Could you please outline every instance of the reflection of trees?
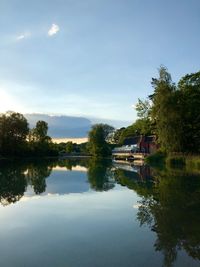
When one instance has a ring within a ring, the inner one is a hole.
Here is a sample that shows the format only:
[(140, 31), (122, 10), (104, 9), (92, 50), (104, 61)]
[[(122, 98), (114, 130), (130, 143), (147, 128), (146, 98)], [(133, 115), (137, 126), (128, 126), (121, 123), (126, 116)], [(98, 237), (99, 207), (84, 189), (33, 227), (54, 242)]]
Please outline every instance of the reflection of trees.
[(106, 191), (113, 188), (115, 183), (113, 178), (112, 177), (111, 166), (111, 162), (107, 160), (104, 160), (95, 158), (91, 158), (89, 161), (88, 172), (88, 180), (91, 186), (91, 188), (95, 189), (97, 191)]
[(36, 194), (40, 194), (44, 192), (46, 188), (46, 178), (51, 174), (52, 168), (48, 161), (43, 161), (32, 164), (31, 163), (28, 167), (27, 173), (27, 177), (33, 186), (34, 190), (34, 191)]
[(151, 172), (149, 167), (147, 166), (140, 166), (137, 172), (135, 171), (130, 171), (123, 169), (117, 169), (114, 171), (114, 175), (115, 179), (120, 185), (125, 186), (137, 192), (140, 196), (145, 196), (143, 195), (150, 196), (153, 182), (152, 184), (152, 178), (150, 174)]
[(63, 159), (56, 162), (55, 166), (64, 167), (66, 167), (67, 170), (72, 170), (72, 168), (77, 166), (88, 167), (88, 160), (83, 158), (82, 159), (80, 158), (81, 159), (73, 158), (69, 158), (67, 159)]
[(146, 225), (157, 234), (157, 239), (154, 245), (156, 251), (161, 251), (164, 256), (164, 266), (168, 267), (173, 265), (173, 263), (176, 259), (178, 250), (183, 249), (194, 259), (200, 260), (200, 233), (199, 229), (200, 217), (200, 177), (196, 175), (188, 175), (179, 171), (174, 172), (168, 170), (156, 172), (154, 176), (154, 180), (148, 179), (141, 179), (140, 175), (136, 173), (123, 170), (115, 170), (115, 178), (117, 182), (137, 192), (141, 199), (139, 202), (139, 207), (137, 217), (141, 226)]
[(12, 163), (8, 165), (4, 163), (4, 164), (0, 169), (0, 201), (3, 206), (8, 205), (11, 203), (14, 203), (20, 200), (24, 193), (26, 188), (26, 181), (24, 173), (24, 169), (21, 165), (20, 167), (15, 164), (12, 164)]
[(26, 188), (29, 183), (33, 185), (35, 193), (39, 194), (45, 191), (46, 185), (45, 179), (50, 175), (52, 163), (48, 161), (40, 161), (30, 163), (18, 162), (1, 162), (0, 169), (0, 201), (3, 206), (19, 201), (24, 194)]
[[(198, 176), (192, 175), (176, 174), (171, 172), (159, 174), (155, 177), (158, 182), (152, 187), (151, 196), (144, 195), (140, 202), (140, 206), (138, 212), (138, 219), (142, 225), (147, 224), (151, 229), (151, 230), (157, 233), (157, 239), (155, 243), (155, 250), (164, 252), (164, 266), (171, 266), (176, 259), (177, 253), (178, 250), (184, 248), (188, 255), (196, 259), (200, 260), (200, 233), (199, 229), (200, 215), (200, 180)], [(146, 191), (150, 192), (148, 187)]]

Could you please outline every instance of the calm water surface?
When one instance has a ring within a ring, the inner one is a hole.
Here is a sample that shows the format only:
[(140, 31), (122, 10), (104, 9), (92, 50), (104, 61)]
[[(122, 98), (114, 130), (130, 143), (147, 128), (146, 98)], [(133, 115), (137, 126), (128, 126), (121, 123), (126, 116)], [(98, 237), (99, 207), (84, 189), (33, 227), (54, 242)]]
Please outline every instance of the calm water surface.
[(144, 166), (133, 166), (89, 159), (91, 160), (69, 160), (56, 162), (52, 161), (43, 161), (24, 163), (0, 162), (0, 266), (7, 267), (99, 267), (144, 267), (173, 266), (177, 267), (200, 266), (200, 175), (188, 173), (182, 170), (154, 169)]

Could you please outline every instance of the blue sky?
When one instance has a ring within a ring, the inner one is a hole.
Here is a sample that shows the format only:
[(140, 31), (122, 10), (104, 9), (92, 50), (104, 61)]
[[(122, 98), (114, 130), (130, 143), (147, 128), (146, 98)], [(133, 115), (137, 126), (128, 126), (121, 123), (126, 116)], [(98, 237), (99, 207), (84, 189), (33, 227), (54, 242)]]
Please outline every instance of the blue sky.
[(135, 121), (136, 113), (132, 106), (136, 103), (138, 98), (145, 98), (152, 90), (150, 80), (157, 75), (157, 68), (162, 64), (168, 67), (175, 82), (184, 74), (198, 71), (200, 67), (200, 0), (194, 0), (150, 0), (39, 0), (0, 0), (0, 111), (13, 110), (28, 113), (42, 113), (71, 115), (130, 121)]

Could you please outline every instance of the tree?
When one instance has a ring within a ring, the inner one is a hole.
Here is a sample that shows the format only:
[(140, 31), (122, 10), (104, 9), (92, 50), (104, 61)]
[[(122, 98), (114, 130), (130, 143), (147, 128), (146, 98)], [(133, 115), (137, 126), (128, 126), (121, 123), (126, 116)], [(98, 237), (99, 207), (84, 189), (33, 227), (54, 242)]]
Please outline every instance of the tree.
[(200, 71), (189, 75), (185, 75), (178, 83), (178, 88), (181, 117), (181, 128), (182, 132), (180, 135), (182, 151), (189, 153), (200, 153)]
[(149, 99), (145, 100), (144, 101), (139, 98), (135, 108), (137, 112), (137, 116), (141, 119), (146, 119), (150, 117), (151, 104), (150, 103)]
[(113, 135), (113, 143), (118, 144), (120, 143), (121, 137), (122, 136), (124, 131), (126, 128), (124, 127), (121, 128), (116, 130), (115, 131)]
[(67, 142), (66, 145), (66, 152), (68, 153), (72, 153), (74, 149), (73, 143), (71, 142)]
[(89, 138), (89, 144), (88, 142), (89, 151), (93, 156), (97, 157), (101, 157), (109, 155), (111, 151), (110, 152), (109, 146), (106, 141), (106, 138), (108, 134), (108, 130), (107, 132), (108, 127), (106, 125), (106, 129), (104, 124), (95, 124), (90, 131), (88, 136)]
[(39, 121), (36, 123), (36, 127), (33, 130), (33, 136), (35, 141), (43, 143), (43, 142), (47, 142), (50, 141), (50, 137), (47, 135), (48, 129), (48, 123), (47, 123), (44, 121)]
[(177, 86), (172, 81), (170, 75), (165, 67), (161, 67), (159, 71), (159, 79), (152, 78), (152, 84), (155, 92), (149, 97), (152, 101), (152, 107), (150, 112), (151, 118), (155, 126), (155, 132), (162, 149), (168, 152), (200, 153), (200, 71), (192, 74), (188, 74), (181, 78)]
[(155, 132), (158, 138), (158, 141), (162, 149), (168, 152), (177, 152), (181, 150), (180, 140), (181, 128), (181, 118), (179, 100), (179, 93), (178, 93), (175, 85), (172, 81), (171, 76), (165, 67), (161, 66), (159, 70), (159, 78), (152, 78), (152, 85), (154, 89), (154, 93), (150, 97), (152, 102), (151, 115), (152, 122), (155, 126)]
[(0, 115), (0, 153), (3, 155), (10, 155), (14, 156), (18, 155), (23, 154), (26, 149), (26, 140), (29, 130), (28, 123), (26, 119), (22, 114), (10, 111)]
[(39, 121), (36, 123), (36, 127), (31, 130), (29, 136), (29, 146), (31, 155), (36, 156), (54, 156), (58, 155), (58, 151), (56, 145), (52, 143), (51, 139), (52, 138), (47, 135), (48, 131), (48, 124), (44, 121)]

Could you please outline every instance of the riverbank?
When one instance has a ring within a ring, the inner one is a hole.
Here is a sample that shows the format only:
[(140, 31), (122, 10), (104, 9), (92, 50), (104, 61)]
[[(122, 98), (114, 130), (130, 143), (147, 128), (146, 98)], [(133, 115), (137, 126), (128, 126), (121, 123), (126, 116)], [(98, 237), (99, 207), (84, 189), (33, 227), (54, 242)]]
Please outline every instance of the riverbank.
[(148, 156), (145, 160), (145, 162), (151, 165), (165, 165), (171, 167), (185, 167), (186, 169), (195, 170), (199, 170), (200, 172), (200, 155), (188, 155), (180, 153), (174, 153), (168, 154), (161, 152), (157, 152), (153, 154)]

